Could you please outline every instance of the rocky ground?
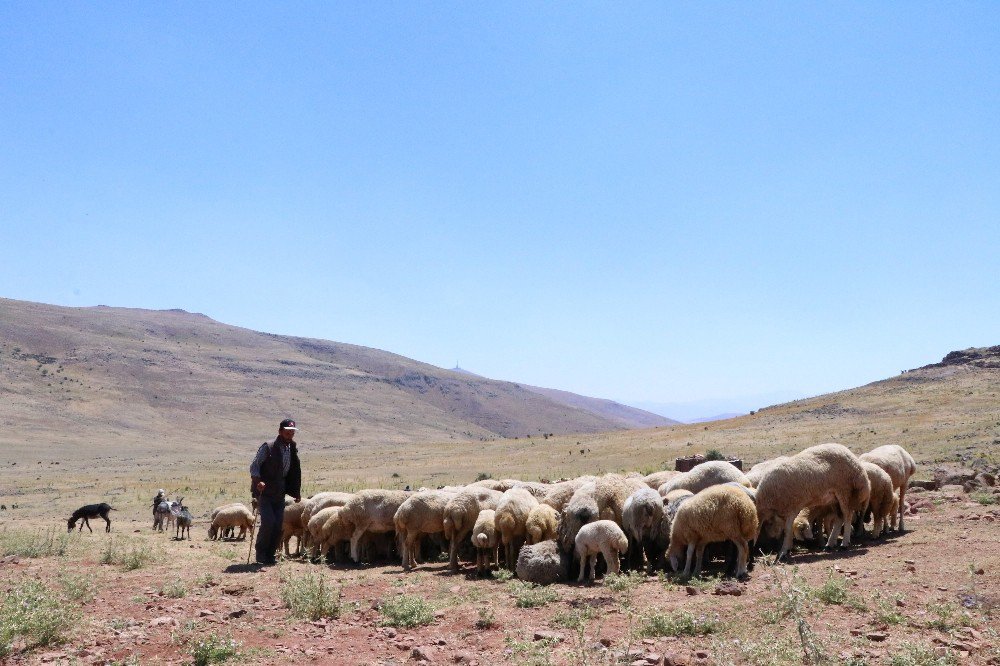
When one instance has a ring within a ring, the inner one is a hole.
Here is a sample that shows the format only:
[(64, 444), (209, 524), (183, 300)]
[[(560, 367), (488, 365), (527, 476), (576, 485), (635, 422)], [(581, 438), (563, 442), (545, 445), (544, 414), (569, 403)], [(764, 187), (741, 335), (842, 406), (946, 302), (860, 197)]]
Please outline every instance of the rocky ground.
[[(452, 576), (440, 562), (404, 574), (398, 565), (353, 568), (330, 567), (292, 560), (264, 569), (245, 566), (247, 543), (206, 541), (203, 530), (191, 541), (176, 541), (141, 524), (119, 521), (113, 534), (83, 532), (62, 556), (33, 557), (6, 555), (0, 565), (0, 588), (6, 591), (3, 632), (12, 633), (10, 599), (34, 580), (54, 604), (48, 615), (69, 618), (63, 641), (33, 646), (37, 637), (15, 635), (5, 663), (230, 663), (418, 664), (731, 664), (894, 664), (1000, 664), (1000, 634), (995, 627), (1000, 608), (1000, 489), (949, 484), (939, 489), (914, 489), (905, 532), (836, 553), (796, 551), (791, 566), (758, 565), (746, 583), (708, 578), (682, 582), (662, 575), (625, 577), (591, 586), (567, 584), (535, 589), (499, 577), (481, 580), (468, 571)], [(318, 609), (323, 595), (314, 585), (322, 581), (333, 610), (316, 619), (295, 617), (282, 594), (303, 597), (293, 606)], [(9, 529), (2, 534), (7, 551), (15, 533)]]

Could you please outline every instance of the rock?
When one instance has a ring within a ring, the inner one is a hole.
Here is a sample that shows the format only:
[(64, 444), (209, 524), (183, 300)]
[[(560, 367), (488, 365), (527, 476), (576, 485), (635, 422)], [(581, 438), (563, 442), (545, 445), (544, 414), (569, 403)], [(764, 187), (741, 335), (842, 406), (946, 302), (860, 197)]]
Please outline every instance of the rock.
[(692, 596), (698, 595), (701, 591), (696, 587), (688, 585), (689, 586), (685, 586), (685, 590), (687, 595)]
[(149, 624), (150, 627), (169, 626), (179, 626), (178, 622), (175, 618), (168, 616), (164, 616), (162, 617), (156, 618), (150, 621)]
[(648, 666), (647, 662), (644, 658), (642, 659), (635, 660), (630, 663), (630, 666)]
[(381, 631), (386, 638), (395, 638), (397, 634), (396, 629), (391, 627), (384, 627)]
[(884, 641), (888, 638), (888, 634), (884, 632), (877, 632), (870, 632), (864, 635), (867, 639), (876, 642), (880, 642)]
[(207, 617), (215, 615), (216, 614), (212, 611), (207, 609), (202, 609), (198, 611), (198, 617)]
[(533, 635), (533, 640), (536, 641), (545, 640), (556, 643), (564, 641), (564, 636), (555, 632), (544, 630), (536, 630)]
[(743, 591), (742, 586), (734, 581), (728, 580), (722, 582), (717, 585), (713, 593), (716, 595), (722, 595), (741, 596)]
[(660, 654), (655, 652), (649, 652), (645, 657), (646, 663), (654, 665), (659, 664), (664, 657)]
[(472, 653), (465, 651), (454, 653), (452, 658), (455, 663), (464, 664), (468, 665), (473, 663), (476, 659)]
[(238, 609), (228, 613), (226, 616), (229, 619), (236, 619), (241, 617), (247, 614), (247, 609)]
[(413, 647), (410, 653), (411, 657), (419, 661), (420, 660), (428, 662), (431, 662), (432, 660), (431, 656), (432, 652), (430, 648), (424, 647)]
[(687, 655), (682, 653), (667, 653), (664, 657), (664, 666), (689, 666), (691, 662), (691, 658)]
[(462, 590), (460, 585), (455, 585), (451, 587), (450, 586), (449, 591), (454, 594), (458, 593)]
[(919, 480), (911, 479), (909, 482), (908, 491), (919, 489), (922, 491), (934, 490), (938, 490), (939, 488), (938, 482), (934, 480)]
[(703, 650), (699, 650), (694, 653), (694, 655), (697, 659), (702, 660), (708, 659), (710, 656), (710, 652)]
[(980, 472), (974, 479), (979, 482), (981, 486), (986, 487), (992, 487), (996, 486), (996, 478), (993, 474), (986, 472)]
[(565, 580), (568, 569), (568, 562), (566, 556), (562, 554), (554, 540), (548, 540), (532, 545), (522, 547), (518, 554), (515, 570), (519, 579), (524, 581), (542, 585), (547, 585)]
[(610, 647), (613, 644), (612, 639), (606, 637), (602, 637), (599, 641), (600, 645), (606, 648)]

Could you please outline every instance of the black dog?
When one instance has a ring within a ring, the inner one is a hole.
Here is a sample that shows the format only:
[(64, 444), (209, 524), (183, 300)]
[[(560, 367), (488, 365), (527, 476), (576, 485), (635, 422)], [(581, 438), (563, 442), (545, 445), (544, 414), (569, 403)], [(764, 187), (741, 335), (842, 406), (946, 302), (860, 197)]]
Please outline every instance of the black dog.
[(102, 518), (107, 522), (106, 532), (110, 532), (111, 524), (108, 513), (114, 509), (107, 503), (101, 503), (84, 506), (76, 510), (68, 521), (68, 532), (72, 531), (77, 521), (82, 519), (79, 529), (82, 533), (82, 528), (85, 524), (92, 533), (92, 530), (89, 524), (88, 518)]

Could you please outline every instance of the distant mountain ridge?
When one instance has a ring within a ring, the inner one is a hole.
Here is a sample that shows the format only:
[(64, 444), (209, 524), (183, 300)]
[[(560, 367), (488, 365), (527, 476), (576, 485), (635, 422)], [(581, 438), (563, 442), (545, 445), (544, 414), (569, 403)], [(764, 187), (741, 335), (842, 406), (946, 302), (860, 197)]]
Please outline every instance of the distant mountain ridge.
[(593, 433), (646, 426), (659, 417), (631, 408), (612, 409), (597, 399), (565, 393), (558, 399), (512, 382), (495, 381), (437, 367), (376, 349), (322, 340), (263, 333), (219, 323), (206, 316), (175, 309), (159, 311), (101, 306), (76, 309), (0, 298), (0, 408), (0, 420), (6, 428), (28, 429), (36, 436), (80, 437), (82, 441), (124, 436), (179, 441), (225, 436), (255, 440), (275, 429), (275, 422), (285, 415), (296, 417), (311, 440), (358, 444), (538, 436), (542, 434)]

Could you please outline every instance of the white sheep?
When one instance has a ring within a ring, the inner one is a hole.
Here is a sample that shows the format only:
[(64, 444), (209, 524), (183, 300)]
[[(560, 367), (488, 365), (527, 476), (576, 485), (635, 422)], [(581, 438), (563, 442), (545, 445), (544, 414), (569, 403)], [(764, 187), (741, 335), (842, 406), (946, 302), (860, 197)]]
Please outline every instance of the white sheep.
[(242, 503), (233, 503), (213, 509), (210, 517), (211, 523), (208, 532), (209, 539), (214, 540), (235, 528), (240, 528), (239, 539), (245, 539), (246, 531), (252, 527), (253, 516), (250, 510)]
[(556, 483), (551, 485), (545, 496), (539, 501), (553, 507), (557, 512), (561, 512), (577, 490), (587, 483), (595, 481), (597, 477), (589, 476), (584, 476), (570, 480)]
[(538, 505), (538, 501), (526, 488), (514, 487), (504, 493), (497, 505), (495, 518), (496, 526), (501, 538), (505, 554), (505, 566), (513, 572), (516, 559), (516, 554), (524, 543), (527, 535), (526, 528), (527, 519), (531, 509)]
[(788, 459), (788, 456), (778, 456), (778, 457), (764, 461), (753, 466), (746, 474), (746, 476), (752, 487), (756, 488), (760, 481), (766, 473), (769, 470), (776, 465)]
[(535, 499), (540, 501), (545, 498), (545, 497), (551, 489), (553, 484), (540, 482), (517, 481), (512, 488), (519, 488), (527, 490)]
[(469, 485), (449, 500), (445, 508), (443, 523), (444, 537), (449, 540), (449, 568), (454, 571), (458, 569), (458, 552), (460, 543), (471, 531), (481, 510), (486, 509), (495, 510), (504, 493), (481, 486)]
[[(757, 488), (757, 506), (760, 524), (764, 525), (773, 520), (778, 521), (779, 533), (784, 535), (778, 557), (783, 558), (790, 551), (794, 534), (793, 524), (801, 509), (821, 506), (835, 500), (842, 523), (843, 547), (849, 546), (851, 531), (850, 518), (855, 510), (862, 510), (867, 504), (870, 493), (870, 483), (859, 459), (846, 447), (835, 442), (810, 447), (775, 465), (765, 473)], [(830, 534), (827, 546), (832, 547), (836, 544), (837, 532)]]
[(448, 501), (455, 496), (455, 493), (439, 490), (428, 490), (413, 494), (400, 505), (393, 518), (397, 539), (400, 545), (403, 570), (411, 570), (419, 561), (420, 541), (423, 535), (443, 532), (444, 511)]
[(306, 528), (314, 513), (328, 507), (343, 506), (353, 497), (353, 493), (348, 493), (336, 491), (323, 491), (315, 494), (300, 503), (304, 505), (300, 515), (301, 525), (305, 539), (302, 549), (310, 546), (310, 534)]
[(585, 524), (581, 527), (575, 537), (575, 553), (580, 562), (580, 570), (577, 582), (583, 582), (588, 563), (590, 567), (589, 579), (592, 583), (596, 577), (597, 554), (603, 555), (609, 572), (617, 574), (620, 570), (619, 556), (628, 550), (628, 539), (618, 524), (611, 520), (599, 520)]
[(304, 541), (305, 527), (302, 521), (302, 517), (306, 502), (302, 502), (286, 504), (283, 516), (281, 541), (286, 557), (290, 557), (289, 545), (292, 537), (295, 537), (297, 541), (296, 555), (301, 555), (304, 547)]
[(478, 575), (483, 575), (494, 565), (498, 566), (499, 538), (495, 520), (496, 512), (492, 509), (485, 509), (480, 511), (472, 530), (471, 541), (477, 553), (476, 567)]
[(694, 561), (693, 575), (697, 576), (702, 569), (704, 549), (709, 543), (721, 541), (733, 541), (738, 551), (736, 570), (736, 577), (744, 577), (747, 573), (749, 554), (749, 542), (756, 537), (759, 525), (757, 511), (752, 500), (746, 492), (728, 485), (714, 485), (685, 500), (679, 507), (672, 521), (669, 548), (667, 555), (674, 570), (679, 570), (679, 556), (686, 545), (687, 553), (683, 576), (692, 575), (691, 567)]
[(658, 491), (662, 497), (674, 490), (688, 490), (695, 494), (711, 486), (731, 482), (736, 482), (748, 487), (751, 485), (746, 476), (738, 468), (726, 461), (708, 461), (698, 465), (691, 470), (673, 478), (658, 487)]
[(643, 477), (644, 482), (653, 490), (657, 490), (662, 485), (683, 473), (673, 470), (665, 470), (652, 473)]
[(883, 445), (859, 456), (861, 459), (875, 464), (882, 468), (889, 476), (892, 482), (894, 489), (898, 489), (898, 531), (904, 531), (903, 521), (905, 496), (910, 477), (916, 472), (916, 464), (911, 455), (902, 447), (898, 445)]
[(551, 506), (541, 502), (532, 508), (528, 515), (525, 527), (527, 535), (527, 544), (532, 545), (545, 541), (555, 539), (558, 530), (559, 520), (559, 512)]
[(394, 517), (401, 504), (411, 495), (405, 491), (377, 489), (361, 490), (342, 507), (341, 516), (354, 526), (351, 538), (351, 559), (356, 563), (360, 562), (359, 544), (362, 537), (367, 533), (373, 534), (391, 532), (395, 529)]

